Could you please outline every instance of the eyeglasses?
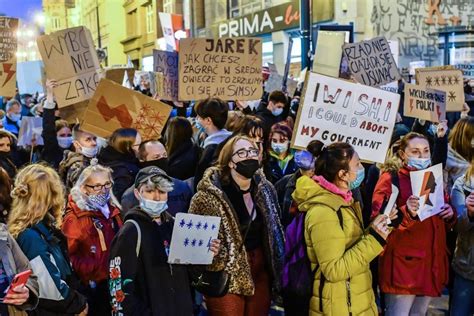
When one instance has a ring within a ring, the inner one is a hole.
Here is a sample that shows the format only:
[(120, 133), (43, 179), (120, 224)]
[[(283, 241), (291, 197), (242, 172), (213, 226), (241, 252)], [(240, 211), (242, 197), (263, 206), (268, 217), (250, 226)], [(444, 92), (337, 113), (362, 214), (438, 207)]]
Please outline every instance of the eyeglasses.
[(249, 158), (258, 157), (259, 155), (259, 150), (255, 148), (250, 148), (249, 150), (243, 149), (241, 149), (237, 151), (233, 154), (233, 156), (237, 155), (240, 158)]
[(105, 188), (105, 189), (109, 189), (114, 185), (110, 182), (108, 182), (102, 185), (98, 184), (99, 185), (85, 185), (86, 187), (91, 189), (96, 192), (99, 192)]

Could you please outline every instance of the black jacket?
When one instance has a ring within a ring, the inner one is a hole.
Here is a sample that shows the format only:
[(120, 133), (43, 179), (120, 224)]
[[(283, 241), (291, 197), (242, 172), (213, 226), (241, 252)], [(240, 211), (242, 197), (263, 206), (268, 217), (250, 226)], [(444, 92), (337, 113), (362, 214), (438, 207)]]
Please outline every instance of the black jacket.
[(99, 163), (105, 166), (110, 167), (113, 171), (112, 176), (114, 181), (113, 192), (116, 198), (120, 201), (124, 192), (134, 183), (136, 175), (140, 169), (138, 160), (133, 153), (124, 154), (117, 151), (111, 146), (107, 146), (101, 150), (98, 156)]
[(7, 172), (11, 179), (13, 179), (16, 174), (17, 170), (17, 168), (10, 153), (0, 152), (0, 167), (4, 169)]
[(290, 213), (290, 208), (293, 202), (292, 193), (295, 191), (297, 179), (302, 175), (298, 169), (294, 174), (286, 175), (276, 182), (274, 186), (277, 192), (278, 199), (281, 211), (280, 218), (284, 231), (286, 228), (291, 222), (293, 218)]
[(297, 168), (296, 164), (293, 157), (289, 162), (284, 172), (279, 165), (278, 159), (270, 155), (268, 155), (264, 164), (264, 172), (267, 179), (273, 184), (274, 184), (286, 175), (292, 174), (296, 172)]
[(200, 149), (191, 139), (189, 139), (179, 146), (168, 158), (168, 175), (174, 178), (182, 180), (186, 180), (194, 176), (195, 174), (196, 167), (199, 161)]
[[(174, 221), (169, 216), (159, 225), (154, 222), (151, 217), (137, 207), (127, 213), (124, 224), (112, 242), (110, 257), (110, 275), (109, 286), (113, 309), (117, 310), (116, 314), (144, 316), (153, 315), (185, 316), (192, 315), (192, 305), (191, 290), (188, 278), (187, 267), (182, 265), (171, 265), (167, 263), (166, 245), (170, 244)], [(133, 223), (127, 222), (128, 218), (135, 220), (140, 227), (141, 233), (141, 243), (138, 258), (136, 252), (138, 236), (137, 229)]]
[(44, 109), (43, 116), (43, 128), (42, 135), (44, 143), (42, 154), (42, 159), (50, 164), (53, 168), (58, 169), (59, 165), (63, 158), (65, 149), (61, 148), (58, 144), (57, 136), (56, 132), (55, 123), (56, 118), (54, 114), (55, 110), (51, 109)]

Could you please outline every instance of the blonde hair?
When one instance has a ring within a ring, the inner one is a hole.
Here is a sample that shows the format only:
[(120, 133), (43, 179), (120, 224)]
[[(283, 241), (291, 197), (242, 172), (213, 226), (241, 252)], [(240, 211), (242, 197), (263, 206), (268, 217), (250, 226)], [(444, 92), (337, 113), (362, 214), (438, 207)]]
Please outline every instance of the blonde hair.
[(65, 205), (64, 190), (59, 176), (55, 170), (50, 167), (39, 164), (31, 164), (20, 170), (15, 179), (14, 187), (11, 193), (13, 200), (11, 210), (8, 221), (8, 228), (10, 232), (15, 238), (22, 232), (29, 227), (39, 223), (49, 214), (53, 218), (55, 227), (59, 229), (62, 222), (62, 212)]

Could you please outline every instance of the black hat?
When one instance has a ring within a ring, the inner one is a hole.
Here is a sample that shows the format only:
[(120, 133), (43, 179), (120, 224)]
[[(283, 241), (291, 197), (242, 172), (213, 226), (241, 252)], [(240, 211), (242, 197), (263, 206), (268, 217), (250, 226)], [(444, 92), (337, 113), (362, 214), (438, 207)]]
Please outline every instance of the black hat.
[(136, 176), (134, 185), (136, 189), (137, 188), (142, 184), (148, 182), (149, 179), (156, 177), (162, 177), (172, 182), (172, 178), (167, 175), (166, 172), (159, 168), (155, 166), (149, 166), (151, 167), (146, 167), (140, 170)]

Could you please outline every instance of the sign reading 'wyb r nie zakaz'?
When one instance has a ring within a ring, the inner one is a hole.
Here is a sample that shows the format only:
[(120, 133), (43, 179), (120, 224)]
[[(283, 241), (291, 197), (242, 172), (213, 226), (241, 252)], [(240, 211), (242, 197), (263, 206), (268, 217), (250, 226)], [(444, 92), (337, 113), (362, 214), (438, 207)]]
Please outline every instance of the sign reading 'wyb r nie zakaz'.
[(179, 63), (179, 101), (185, 101), (198, 100), (210, 97), (216, 97), (226, 100), (252, 100), (259, 99), (263, 93), (261, 68), (262, 62), (262, 40), (257, 38), (224, 38), (220, 39), (190, 38), (180, 40)]

